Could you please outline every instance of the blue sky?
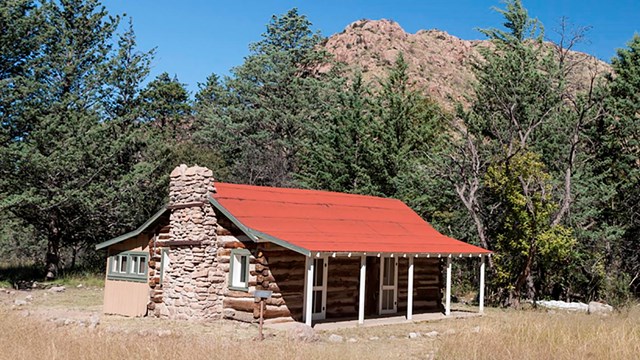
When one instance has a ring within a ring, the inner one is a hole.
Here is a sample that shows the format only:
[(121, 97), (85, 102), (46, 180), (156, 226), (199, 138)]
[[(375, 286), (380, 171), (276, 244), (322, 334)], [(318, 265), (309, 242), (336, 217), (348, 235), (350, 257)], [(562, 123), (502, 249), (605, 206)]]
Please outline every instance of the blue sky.
[[(144, 50), (157, 46), (157, 55), (153, 64), (152, 77), (164, 71), (177, 76), (192, 93), (196, 91), (198, 82), (204, 82), (205, 78), (213, 72), (224, 75), (229, 73), (229, 69), (242, 63), (248, 52), (249, 43), (258, 41), (272, 15), (285, 13), (290, 8), (297, 7), (300, 13), (308, 16), (315, 30), (319, 30), (326, 36), (342, 31), (349, 23), (361, 19), (390, 19), (396, 21), (408, 32), (413, 33), (421, 29), (440, 29), (463, 39), (483, 39), (476, 29), (487, 27), (501, 27), (502, 17), (490, 8), (494, 6), (502, 7), (501, 1), (469, 0), (402, 0), (388, 1), (376, 0), (338, 1), (334, 0), (312, 1), (270, 0), (232, 1), (212, 0), (102, 0), (111, 14), (126, 14), (132, 17), (140, 48)], [(615, 50), (625, 46), (635, 33), (640, 32), (640, 0), (558, 0), (530, 1), (524, 0), (524, 4), (532, 17), (538, 18), (545, 26), (547, 34), (551, 36), (561, 17), (565, 16), (576, 25), (593, 27), (588, 34), (587, 42), (579, 45), (578, 49), (608, 62), (615, 54)]]

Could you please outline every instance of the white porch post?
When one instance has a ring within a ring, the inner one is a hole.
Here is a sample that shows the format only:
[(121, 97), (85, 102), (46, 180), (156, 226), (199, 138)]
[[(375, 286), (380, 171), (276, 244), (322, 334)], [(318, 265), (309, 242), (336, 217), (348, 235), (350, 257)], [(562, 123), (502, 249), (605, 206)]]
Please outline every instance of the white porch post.
[(312, 298), (313, 292), (314, 265), (314, 260), (310, 257), (306, 257), (306, 264), (304, 298), (303, 304), (305, 324), (311, 326), (312, 326), (312, 314), (313, 302)]
[(451, 256), (447, 257), (446, 281), (446, 285), (445, 306), (445, 316), (449, 316), (451, 312), (451, 283), (452, 269), (452, 265)]
[(485, 281), (485, 256), (481, 254), (480, 273), (480, 279), (479, 300), (479, 313), (483, 315), (484, 309), (484, 303)]
[(409, 256), (408, 275), (408, 282), (407, 305), (407, 320), (412, 320), (413, 310), (413, 297), (414, 267), (414, 258)]
[(364, 324), (365, 291), (366, 269), (366, 255), (362, 255), (360, 263), (360, 278), (359, 297), (358, 320), (358, 324)]

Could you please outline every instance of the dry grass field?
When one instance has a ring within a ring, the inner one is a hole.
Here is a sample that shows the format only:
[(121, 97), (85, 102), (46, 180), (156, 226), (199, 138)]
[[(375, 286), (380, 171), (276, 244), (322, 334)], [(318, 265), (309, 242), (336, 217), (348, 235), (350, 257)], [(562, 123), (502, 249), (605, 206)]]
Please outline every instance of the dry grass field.
[[(50, 293), (44, 290), (11, 293), (0, 290), (0, 359), (273, 359), (551, 359), (636, 359), (640, 357), (640, 306), (634, 306), (609, 316), (601, 316), (576, 313), (488, 309), (485, 317), (414, 324), (402, 324), (320, 332), (318, 341), (307, 343), (289, 339), (284, 331), (267, 330), (267, 339), (261, 343), (254, 340), (257, 331), (256, 326), (227, 321), (202, 323), (158, 320), (145, 318), (133, 319), (114, 316), (102, 316), (96, 328), (87, 327), (88, 319), (99, 316), (103, 290), (97, 287), (69, 288), (64, 293)], [(345, 341), (333, 344), (328, 338), (332, 334), (343, 336)], [(29, 297), (28, 303), (17, 306), (15, 302)], [(412, 339), (408, 337), (409, 332), (421, 333), (419, 337)], [(438, 335), (427, 336), (435, 331)]]

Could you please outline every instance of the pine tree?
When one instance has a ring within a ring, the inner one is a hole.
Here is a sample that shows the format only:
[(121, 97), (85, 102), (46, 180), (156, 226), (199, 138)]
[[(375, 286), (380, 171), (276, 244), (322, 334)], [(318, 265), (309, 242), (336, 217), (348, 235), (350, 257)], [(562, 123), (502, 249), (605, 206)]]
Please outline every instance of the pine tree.
[[(46, 241), (45, 260), (48, 278), (57, 277), (64, 249), (90, 248), (93, 244), (131, 227), (154, 210), (145, 210), (148, 204), (158, 203), (159, 199), (143, 204), (136, 201), (145, 195), (152, 200), (156, 189), (144, 189), (151, 165), (142, 163), (132, 154), (141, 152), (142, 146), (133, 126), (125, 126), (131, 119), (119, 121), (115, 117), (126, 117), (135, 111), (122, 109), (105, 116), (113, 108), (109, 95), (117, 92), (108, 70), (113, 64), (112, 40), (120, 17), (113, 17), (95, 0), (65, 0), (57, 2), (43, 2), (15, 14), (7, 28), (18, 33), (23, 30), (19, 24), (38, 23), (30, 30), (35, 45), (17, 57), (21, 72), (8, 83), (8, 89), (29, 92), (20, 102), (11, 101), (2, 110), (2, 128), (11, 134), (0, 147), (0, 210), (9, 212), (12, 216), (31, 228)], [(123, 70), (120, 78), (141, 79), (148, 69), (144, 69), (146, 59), (142, 59), (136, 70)], [(11, 46), (10, 37), (0, 39), (2, 49)], [(134, 80), (129, 82), (130, 89), (137, 87)], [(135, 98), (135, 89), (130, 94)]]
[(155, 125), (168, 139), (179, 139), (184, 133), (186, 128), (190, 127), (192, 118), (191, 113), (191, 106), (189, 103), (189, 94), (184, 84), (180, 83), (177, 77), (172, 78), (166, 72), (159, 75), (142, 90), (141, 95), (142, 101), (143, 121)]
[(607, 176), (603, 181), (605, 185), (615, 190), (615, 194), (608, 203), (603, 205), (606, 211), (600, 220), (611, 224), (617, 231), (612, 231), (603, 238), (604, 255), (607, 260), (606, 277), (607, 285), (610, 289), (612, 301), (624, 300), (630, 290), (637, 295), (640, 291), (640, 196), (640, 36), (637, 33), (629, 42), (626, 48), (619, 49), (616, 56), (611, 61), (614, 72), (609, 78), (610, 83), (605, 105), (608, 114), (594, 127), (594, 138), (601, 143), (597, 157), (600, 163), (600, 171)]
[(299, 151), (307, 127), (321, 118), (328, 108), (323, 100), (327, 84), (318, 80), (325, 76), (317, 71), (318, 65), (328, 61), (327, 53), (315, 49), (322, 38), (311, 30), (311, 24), (305, 16), (298, 13), (296, 8), (281, 16), (273, 16), (261, 41), (250, 45), (251, 54), (245, 58), (245, 62), (232, 70), (232, 76), (224, 79), (222, 86), (224, 93), (219, 89), (218, 94), (204, 110), (201, 103), (198, 115), (198, 139), (205, 145), (222, 153), (232, 171), (233, 180), (246, 183), (284, 186), (292, 184), (292, 173), (297, 172)]

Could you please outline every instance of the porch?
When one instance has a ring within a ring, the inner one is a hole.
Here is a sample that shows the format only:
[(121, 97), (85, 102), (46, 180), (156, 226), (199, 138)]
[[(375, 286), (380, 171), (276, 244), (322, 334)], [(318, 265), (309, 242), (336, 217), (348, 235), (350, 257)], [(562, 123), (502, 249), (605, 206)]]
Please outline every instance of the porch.
[[(350, 318), (334, 318), (315, 321), (314, 329), (324, 331), (328, 331), (340, 329), (345, 329), (359, 327), (370, 327), (401, 324), (425, 322), (437, 321), (451, 319), (460, 319), (478, 317), (484, 315), (476, 312), (461, 310), (451, 310), (449, 317), (440, 312), (434, 313), (424, 313), (414, 314), (411, 320), (407, 320), (406, 315), (380, 316), (376, 316), (369, 318), (362, 324), (358, 322), (358, 319)], [(276, 319), (265, 321), (265, 327), (277, 330), (287, 330), (293, 326), (296, 322), (283, 322)]]
[[(348, 327), (356, 325), (371, 326), (402, 322), (440, 320), (438, 319), (474, 316), (484, 313), (484, 284), (485, 254), (409, 254), (379, 253), (371, 255), (364, 253), (342, 253), (314, 252), (305, 257), (304, 285), (302, 311), (302, 320), (308, 325), (320, 329), (325, 328)], [(480, 260), (479, 270), (480, 284), (478, 313), (451, 311), (451, 291), (452, 263), (454, 258), (476, 257)], [(338, 289), (343, 291), (335, 292), (335, 286), (328, 300), (328, 280), (335, 277), (329, 277), (332, 262), (338, 264), (346, 258), (354, 265), (355, 275), (352, 270)], [(345, 304), (344, 298), (331, 301), (333, 296), (346, 294), (347, 298), (353, 300), (354, 315), (342, 316), (337, 308)], [(424, 276), (435, 273), (438, 281), (434, 283), (433, 276), (426, 280)], [(441, 301), (443, 284), (445, 289), (443, 307)], [(441, 272), (446, 272), (446, 280), (442, 281), (440, 276)], [(403, 281), (400, 287), (399, 277)]]

